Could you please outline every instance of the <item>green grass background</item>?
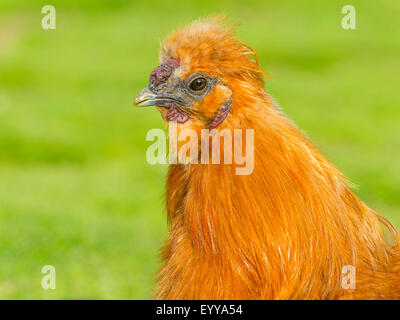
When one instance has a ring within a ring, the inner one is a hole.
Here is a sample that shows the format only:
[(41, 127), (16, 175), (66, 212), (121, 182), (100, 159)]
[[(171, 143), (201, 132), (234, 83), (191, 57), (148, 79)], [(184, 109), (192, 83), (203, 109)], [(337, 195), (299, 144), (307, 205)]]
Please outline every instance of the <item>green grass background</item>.
[[(234, 24), (242, 24), (237, 30), (238, 36), (256, 50), (261, 67), (274, 78), (267, 81), (266, 88), (279, 102), (284, 110), (315, 143), (359, 188), (356, 192), (360, 198), (400, 227), (400, 3), (392, 0), (300, 1), (273, 0), (261, 1), (166, 1), (148, 2), (92, 0), (29, 1), (2, 0), (0, 4), (0, 299), (69, 299), (76, 298), (151, 299), (155, 272), (159, 266), (158, 251), (166, 234), (166, 221), (162, 200), (166, 166), (151, 166), (146, 162), (145, 153), (150, 142), (145, 141), (146, 131), (164, 125), (156, 109), (136, 109), (131, 106), (136, 93), (147, 84), (149, 73), (157, 64), (159, 42), (169, 31), (210, 13), (224, 12)], [(341, 28), (341, 7), (352, 3), (357, 9), (357, 30), (347, 31)], [(53, 4), (57, 11), (57, 30), (46, 31), (41, 28), (41, 6)], [(55, 265), (57, 272), (57, 290), (41, 289), (41, 267), (46, 264)]]

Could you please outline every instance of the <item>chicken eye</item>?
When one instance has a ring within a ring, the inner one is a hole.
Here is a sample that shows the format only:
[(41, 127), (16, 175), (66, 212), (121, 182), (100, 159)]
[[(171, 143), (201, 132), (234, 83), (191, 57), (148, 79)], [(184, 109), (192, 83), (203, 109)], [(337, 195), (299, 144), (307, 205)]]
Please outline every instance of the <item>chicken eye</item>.
[(192, 90), (197, 91), (199, 91), (205, 88), (206, 84), (206, 79), (201, 77), (199, 78), (197, 78), (192, 81), (189, 86)]

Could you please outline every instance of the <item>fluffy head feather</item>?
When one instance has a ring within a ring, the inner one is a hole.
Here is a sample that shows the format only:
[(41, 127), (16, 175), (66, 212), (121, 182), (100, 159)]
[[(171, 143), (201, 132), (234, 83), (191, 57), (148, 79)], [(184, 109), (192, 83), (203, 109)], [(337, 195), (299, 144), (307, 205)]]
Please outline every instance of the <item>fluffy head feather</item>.
[(224, 22), (219, 18), (199, 20), (184, 28), (174, 32), (170, 35), (162, 47), (160, 54), (160, 63), (171, 57), (178, 58), (185, 67), (186, 74), (197, 71), (202, 71), (216, 75), (226, 82), (230, 82), (234, 79), (241, 81), (245, 81), (259, 88), (264, 84), (263, 78), (264, 72), (261, 70), (256, 62), (256, 54), (249, 46), (235, 39), (233, 35), (234, 29), (224, 27)]

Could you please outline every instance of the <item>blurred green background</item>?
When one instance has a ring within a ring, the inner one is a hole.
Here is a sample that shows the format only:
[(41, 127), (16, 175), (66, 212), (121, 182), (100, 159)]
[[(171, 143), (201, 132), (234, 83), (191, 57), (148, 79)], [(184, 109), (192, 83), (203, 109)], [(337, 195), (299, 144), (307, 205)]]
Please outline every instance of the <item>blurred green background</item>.
[[(355, 191), (360, 198), (399, 227), (400, 221), (400, 2), (391, 0), (301, 1), (270, 0), (264, 1), (166, 1), (148, 2), (92, 0), (32, 1), (1, 0), (0, 8), (0, 299), (78, 298), (151, 299), (155, 273), (159, 266), (158, 251), (166, 234), (166, 220), (162, 199), (166, 166), (151, 166), (146, 162), (145, 153), (151, 142), (145, 142), (146, 131), (154, 127), (165, 128), (156, 109), (136, 109), (131, 106), (136, 93), (147, 84), (149, 73), (158, 63), (159, 42), (171, 30), (211, 13), (225, 13), (234, 24), (242, 24), (237, 30), (238, 36), (256, 50), (261, 67), (273, 78), (266, 82), (267, 91), (277, 99), (284, 110), (314, 142), (359, 188)], [(355, 5), (357, 12), (357, 29), (346, 31), (341, 28), (341, 7), (347, 4)], [(57, 290), (43, 290), (41, 268), (47, 264), (55, 266), (57, 271)], [(56, 6), (57, 30), (43, 30), (41, 7), (48, 4)]]

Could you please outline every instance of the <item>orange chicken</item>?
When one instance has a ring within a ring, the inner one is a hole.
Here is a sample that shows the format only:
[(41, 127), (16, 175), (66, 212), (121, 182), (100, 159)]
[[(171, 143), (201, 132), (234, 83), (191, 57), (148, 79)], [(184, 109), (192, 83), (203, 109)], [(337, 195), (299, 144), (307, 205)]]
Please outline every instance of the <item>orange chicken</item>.
[[(137, 95), (135, 102), (138, 106), (157, 106), (167, 124), (176, 126), (177, 134), (188, 128), (197, 134), (198, 150), (190, 160), (199, 159), (201, 152), (206, 149), (211, 153), (225, 150), (222, 145), (206, 144), (201, 140), (201, 132), (205, 129), (213, 130), (216, 135), (237, 130), (254, 130), (254, 140), (245, 140), (243, 134), (242, 144), (227, 150), (231, 159), (236, 151), (251, 150), (246, 144), (253, 143), (253, 170), (248, 174), (238, 174), (236, 170), (241, 164), (235, 159), (230, 163), (217, 163), (194, 161), (183, 161), (180, 153), (177, 163), (170, 164), (166, 185), (166, 203), (169, 225), (169, 233), (162, 251), (163, 266), (158, 275), (156, 298), (161, 299), (400, 299), (400, 247), (397, 232), (389, 222), (360, 201), (350, 189), (343, 174), (323, 156), (283, 113), (264, 89), (264, 72), (259, 68), (254, 51), (250, 47), (235, 39), (232, 29), (217, 17), (197, 21), (186, 27), (172, 33), (161, 47), (160, 64), (150, 75), (150, 84)], [(346, 287), (347, 270), (352, 270), (354, 284)], [(232, 141), (226, 138), (219, 140), (229, 146)], [(178, 141), (178, 151), (184, 144)]]

